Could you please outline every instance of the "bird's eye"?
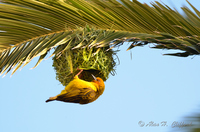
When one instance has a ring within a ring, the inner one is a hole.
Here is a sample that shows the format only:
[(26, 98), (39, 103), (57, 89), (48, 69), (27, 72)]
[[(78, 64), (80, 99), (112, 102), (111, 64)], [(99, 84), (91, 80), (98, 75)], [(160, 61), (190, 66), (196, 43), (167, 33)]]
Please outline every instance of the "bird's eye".
[(98, 82), (101, 82), (101, 80), (97, 79)]

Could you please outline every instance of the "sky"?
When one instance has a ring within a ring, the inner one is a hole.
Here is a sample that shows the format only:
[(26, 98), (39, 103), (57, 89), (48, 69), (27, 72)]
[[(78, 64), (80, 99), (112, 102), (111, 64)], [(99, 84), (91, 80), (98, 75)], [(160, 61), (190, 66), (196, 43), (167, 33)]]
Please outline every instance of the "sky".
[[(0, 77), (0, 132), (60, 132), (58, 131), (67, 132), (107, 132), (111, 131), (120, 132), (169, 132), (183, 129), (177, 127), (173, 127), (174, 122), (180, 123), (183, 122), (186, 124), (191, 122), (185, 122), (184, 117), (198, 112), (200, 103), (199, 92), (200, 94), (199, 81), (200, 72), (198, 69), (200, 66), (199, 56), (191, 56), (184, 58), (169, 56), (163, 56), (164, 53), (168, 53), (173, 51), (152, 49), (147, 46), (143, 47), (136, 47), (130, 51), (126, 51), (129, 44), (125, 43), (117, 54), (120, 60), (120, 64), (116, 68), (116, 76), (110, 75), (109, 79), (105, 82), (105, 92), (95, 102), (84, 105), (70, 103), (66, 103), (57, 101), (46, 103), (45, 102), (49, 97), (57, 95), (64, 87), (55, 78), (55, 72), (52, 66), (52, 59), (44, 60), (39, 66), (34, 69), (30, 70), (36, 63), (38, 58), (32, 61), (20, 71), (17, 71), (11, 78), (9, 73), (4, 78)], [(184, 5), (189, 5), (183, 0), (177, 0), (172, 2), (172, 0), (161, 0), (166, 4), (177, 9)], [(200, 10), (200, 6), (197, 0), (189, 0), (196, 8)], [(141, 2), (149, 3), (153, 0), (138, 0)], [(151, 126), (152, 123), (157, 126)]]

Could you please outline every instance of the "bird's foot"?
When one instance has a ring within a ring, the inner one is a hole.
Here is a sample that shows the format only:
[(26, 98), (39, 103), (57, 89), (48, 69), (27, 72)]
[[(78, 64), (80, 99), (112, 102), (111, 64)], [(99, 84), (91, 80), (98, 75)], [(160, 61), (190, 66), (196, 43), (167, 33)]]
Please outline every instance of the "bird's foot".
[(78, 74), (74, 75), (78, 77), (83, 71), (83, 69), (76, 68), (78, 69), (76, 70), (80, 70)]

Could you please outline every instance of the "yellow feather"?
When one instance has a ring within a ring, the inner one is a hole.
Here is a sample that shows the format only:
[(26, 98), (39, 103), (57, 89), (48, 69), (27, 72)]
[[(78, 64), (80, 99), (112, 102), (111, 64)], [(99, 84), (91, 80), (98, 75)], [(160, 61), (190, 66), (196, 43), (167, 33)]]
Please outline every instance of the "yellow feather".
[(79, 79), (77, 75), (76, 75), (72, 81), (66, 86), (64, 90), (60, 91), (62, 92), (56, 96), (52, 97), (49, 98), (46, 102), (52, 101), (55, 100), (67, 102), (75, 103), (86, 104), (95, 101), (104, 91), (105, 87), (104, 83), (102, 79), (98, 77), (96, 78), (95, 76), (95, 80), (94, 80), (91, 82), (89, 82)]

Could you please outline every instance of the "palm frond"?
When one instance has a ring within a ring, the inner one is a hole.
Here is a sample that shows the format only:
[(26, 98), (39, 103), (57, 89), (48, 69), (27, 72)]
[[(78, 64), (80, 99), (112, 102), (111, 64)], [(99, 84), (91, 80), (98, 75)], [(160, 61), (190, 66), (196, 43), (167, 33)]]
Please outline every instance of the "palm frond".
[[(165, 5), (158, 2), (151, 3), (152, 6), (138, 2), (137, 0), (121, 0), (121, 4), (115, 0), (65, 0), (2, 0), (0, 6), (0, 70), (1, 74), (6, 73), (13, 69), (13, 73), (19, 68), (24, 66), (30, 62), (35, 56), (40, 56), (40, 57), (36, 66), (41, 62), (50, 50), (57, 46), (66, 44), (85, 32), (88, 28), (89, 31), (94, 30), (100, 32), (96, 39), (88, 46), (102, 47), (109, 46), (112, 48), (126, 42), (132, 42), (128, 50), (136, 46), (145, 45), (149, 43), (154, 43), (153, 48), (164, 49), (177, 49), (185, 51), (181, 53), (167, 54), (170, 55), (186, 57), (186, 56), (191, 55), (200, 54), (200, 12), (188, 2), (196, 13), (194, 13), (186, 7), (182, 7), (185, 14), (183, 15)], [(63, 49), (56, 50), (51, 56), (55, 55), (69, 47), (63, 46)], [(81, 43), (69, 48), (83, 48)], [(91, 25), (88, 27), (85, 25)]]

